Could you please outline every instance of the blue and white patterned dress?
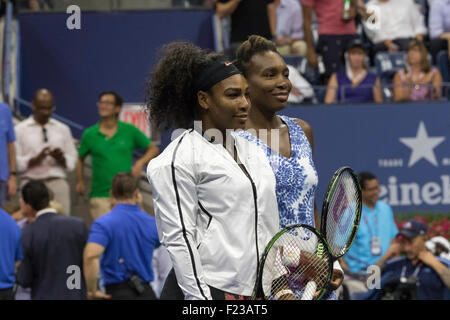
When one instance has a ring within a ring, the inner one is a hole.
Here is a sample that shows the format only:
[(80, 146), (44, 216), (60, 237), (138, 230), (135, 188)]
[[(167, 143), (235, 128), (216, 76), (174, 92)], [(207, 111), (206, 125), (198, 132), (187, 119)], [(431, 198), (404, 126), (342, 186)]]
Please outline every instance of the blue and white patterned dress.
[[(277, 201), (280, 219), (280, 227), (283, 228), (293, 224), (306, 224), (311, 226), (315, 226), (314, 219), (314, 201), (315, 193), (318, 183), (318, 175), (312, 157), (312, 150), (308, 140), (300, 125), (292, 118), (285, 116), (279, 116), (283, 122), (287, 125), (289, 133), (291, 148), (291, 156), (287, 158), (277, 152), (249, 131), (238, 131), (239, 135), (256, 144), (261, 147), (266, 154), (268, 158), (276, 179), (276, 191)], [(337, 299), (336, 293), (332, 292), (327, 294), (321, 299), (333, 300)]]
[(248, 131), (239, 131), (239, 135), (256, 144), (261, 147), (268, 157), (276, 179), (276, 193), (280, 218), (280, 227), (283, 228), (292, 224), (304, 223), (314, 227), (314, 197), (318, 182), (318, 175), (312, 159), (312, 151), (308, 140), (302, 129), (294, 119), (286, 116), (279, 116), (288, 127), (291, 147), (291, 156), (287, 158), (272, 149), (260, 139)]

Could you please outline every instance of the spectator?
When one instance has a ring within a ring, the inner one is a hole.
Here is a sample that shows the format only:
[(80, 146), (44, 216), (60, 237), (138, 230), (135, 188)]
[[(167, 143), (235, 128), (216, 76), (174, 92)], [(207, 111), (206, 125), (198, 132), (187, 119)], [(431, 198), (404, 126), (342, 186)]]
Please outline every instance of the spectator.
[(346, 279), (343, 284), (348, 287), (351, 294), (358, 291), (366, 291), (365, 282), (368, 267), (377, 263), (381, 259), (387, 259), (399, 254), (399, 245), (390, 245), (397, 234), (398, 230), (393, 217), (393, 213), (391, 207), (383, 201), (379, 200), (380, 189), (378, 180), (372, 173), (366, 172), (361, 172), (358, 177), (362, 188), (362, 199), (363, 203), (361, 221), (356, 237), (350, 249), (345, 256), (342, 265), (346, 274)]
[(31, 11), (35, 11), (48, 10), (53, 9), (54, 5), (53, 4), (53, 0), (28, 0), (28, 6), (27, 6)]
[[(23, 213), (24, 209), (20, 202), (18, 198), (17, 198), (4, 205), (3, 209), (16, 221), (21, 230), (28, 224), (34, 221), (34, 219), (29, 217), (29, 218), (24, 217)], [(16, 300), (31, 300), (31, 292), (30, 288), (26, 289), (20, 286), (17, 286), (15, 297)]]
[[(81, 271), (82, 265), (82, 254), (88, 235), (88, 231), (82, 219), (57, 214), (55, 210), (49, 207), (50, 198), (48, 189), (42, 181), (30, 181), (22, 189), (22, 200), (24, 208), (24, 216), (34, 221), (24, 227), (23, 232), (22, 243), (24, 258), (19, 268), (17, 282), (24, 288), (31, 287), (31, 300), (81, 300), (86, 299), (86, 290), (84, 278)], [(74, 272), (72, 280), (69, 272)]]
[(439, 71), (435, 68), (431, 67), (426, 48), (422, 42), (417, 40), (412, 40), (409, 45), (406, 58), (406, 69), (399, 70), (395, 75), (393, 80), (394, 90), (394, 101), (400, 102), (403, 101), (421, 101), (431, 99), (438, 100), (440, 97), (442, 77)]
[(338, 72), (332, 74), (329, 82), (325, 99), (325, 103), (358, 103), (375, 102), (379, 103), (383, 102), (381, 88), (380, 79), (374, 74), (368, 71), (368, 66), (366, 62), (366, 54), (365, 47), (359, 39), (355, 39), (346, 49), (345, 58), (345, 67)]
[(16, 127), (17, 145), (17, 156), (18, 168), (21, 174), (21, 187), (31, 180), (42, 180), (48, 188), (53, 194), (55, 201), (61, 204), (65, 215), (70, 215), (71, 206), (70, 195), (70, 187), (67, 181), (67, 172), (72, 171), (75, 167), (77, 159), (77, 153), (71, 132), (68, 126), (55, 119), (51, 118), (52, 114), (55, 109), (54, 101), (52, 93), (46, 89), (41, 89), (36, 91), (32, 103), (33, 115), (21, 122)]
[(298, 0), (275, 0), (275, 4), (277, 7), (276, 32), (276, 36), (274, 40), (277, 45), (277, 51), (282, 55), (295, 55), (306, 56), (306, 42), (304, 41), (303, 26), (303, 18), (300, 4)]
[(384, 51), (393, 52), (402, 51), (406, 51), (411, 40), (414, 39), (422, 40), (427, 31), (424, 21), (424, 17), (415, 4), (413, 0), (372, 0), (367, 3), (367, 8), (378, 8), (374, 12), (378, 26), (377, 28), (366, 28), (366, 33), (374, 45), (372, 56), (374, 57), (377, 52)]
[[(319, 66), (317, 54), (321, 55), (324, 66), (324, 71), (322, 77), (322, 82), (326, 85), (331, 74), (339, 71), (343, 63), (343, 55), (348, 43), (357, 38), (356, 27), (354, 19), (356, 15), (356, 4), (351, 0), (350, 15), (345, 21), (343, 18), (343, 12), (344, 0), (301, 0), (303, 15), (303, 27), (305, 39), (307, 46), (307, 55), (308, 61), (311, 67), (316, 68)], [(312, 31), (312, 13), (315, 12), (318, 22), (318, 30), (319, 38), (315, 48)]]
[(18, 261), (22, 260), (21, 231), (17, 224), (10, 216), (7, 212), (0, 208), (0, 300), (14, 300), (14, 294), (13, 289), (15, 282), (15, 272)]
[(271, 39), (275, 37), (276, 31), (276, 8), (273, 2), (275, 0), (217, 0), (216, 5), (216, 13), (220, 19), (231, 17), (231, 26), (230, 47), (227, 54), (231, 59), (235, 58), (236, 50), (243, 41), (247, 40), (248, 37), (253, 34), (263, 36), (266, 38)]
[(302, 75), (298, 72), (296, 68), (291, 65), (287, 65), (289, 72), (289, 79), (292, 84), (292, 88), (287, 101), (289, 103), (302, 103), (305, 99), (308, 100), (314, 98), (314, 91), (312, 87)]
[[(76, 190), (78, 194), (84, 194), (85, 187), (84, 182), (84, 160), (86, 156), (91, 155), (92, 161), (92, 181), (90, 197), (90, 207), (91, 215), (94, 220), (111, 210), (110, 194), (111, 184), (114, 175), (120, 172), (127, 172), (131, 171), (136, 178), (140, 178), (142, 174), (143, 168), (150, 160), (158, 154), (158, 149), (155, 145), (151, 144), (151, 140), (133, 125), (118, 120), (118, 116), (122, 105), (122, 99), (116, 92), (101, 92), (97, 105), (100, 118), (99, 122), (85, 131), (82, 136), (78, 152), (77, 181)], [(133, 156), (133, 151), (140, 148), (147, 149), (146, 153), (132, 166)]]
[[(154, 249), (160, 247), (155, 219), (147, 213), (141, 210), (137, 204), (139, 194), (138, 181), (131, 173), (119, 173), (114, 178), (112, 183), (111, 196), (116, 204), (111, 212), (97, 219), (92, 226), (87, 245), (84, 252), (85, 265), (84, 270), (87, 283), (89, 299), (106, 299), (110, 298), (118, 300), (130, 299), (149, 300), (157, 299), (149, 283), (155, 279), (152, 267), (152, 258)], [(99, 265), (106, 290), (106, 294), (97, 289), (97, 284)]]
[(18, 223), (24, 218), (21, 206), (18, 198), (16, 198), (4, 204), (2, 208), (5, 211)]
[(16, 169), (16, 155), (14, 143), (15, 139), (14, 125), (13, 124), (11, 111), (8, 105), (4, 103), (0, 103), (0, 208), (9, 197), (13, 197), (17, 192)]
[(450, 58), (450, 46), (448, 45), (450, 41), (450, 0), (435, 0), (430, 3), (429, 20), (429, 33), (431, 42), (430, 45), (430, 51), (434, 60), (437, 53), (441, 50), (448, 50), (449, 60)]
[(407, 298), (415, 300), (442, 300), (448, 297), (450, 285), (450, 263), (448, 260), (436, 257), (426, 248), (427, 235), (426, 234), (427, 226), (421, 222), (414, 220), (410, 220), (403, 225), (398, 234), (397, 238), (402, 250), (407, 255), (383, 263), (381, 283), (381, 289), (373, 289), (360, 298), (365, 299), (403, 299)]

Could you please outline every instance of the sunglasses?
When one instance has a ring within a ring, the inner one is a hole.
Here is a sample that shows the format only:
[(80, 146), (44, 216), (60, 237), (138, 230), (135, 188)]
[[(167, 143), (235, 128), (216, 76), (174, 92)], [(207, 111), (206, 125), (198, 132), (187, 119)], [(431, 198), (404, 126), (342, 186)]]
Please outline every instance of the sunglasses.
[(43, 135), (44, 139), (44, 142), (48, 142), (47, 129), (43, 127), (42, 128)]

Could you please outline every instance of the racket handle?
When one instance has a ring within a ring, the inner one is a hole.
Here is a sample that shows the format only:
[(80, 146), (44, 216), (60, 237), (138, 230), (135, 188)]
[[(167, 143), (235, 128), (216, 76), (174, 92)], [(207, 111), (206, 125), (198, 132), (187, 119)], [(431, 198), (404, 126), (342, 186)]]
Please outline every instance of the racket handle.
[(316, 291), (317, 285), (315, 281), (309, 281), (306, 286), (304, 292), (303, 296), (302, 296), (301, 300), (312, 300)]

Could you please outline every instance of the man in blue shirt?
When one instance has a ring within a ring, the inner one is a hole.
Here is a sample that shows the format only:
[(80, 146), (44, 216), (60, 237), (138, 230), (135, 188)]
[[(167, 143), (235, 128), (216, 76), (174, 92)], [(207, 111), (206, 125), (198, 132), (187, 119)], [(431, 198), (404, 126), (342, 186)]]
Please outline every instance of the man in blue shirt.
[(375, 300), (380, 299), (389, 300), (408, 299), (427, 300), (442, 300), (449, 297), (450, 279), (450, 261), (435, 256), (427, 249), (425, 244), (428, 237), (426, 233), (427, 225), (415, 220), (410, 220), (403, 225), (397, 237), (405, 256), (387, 261), (382, 270), (381, 289), (372, 289), (361, 299), (366, 299)]
[(13, 289), (15, 282), (15, 264), (19, 261), (23, 259), (21, 240), (21, 232), (20, 228), (14, 220), (10, 216), (8, 213), (1, 209), (0, 210), (0, 300), (14, 300), (14, 294)]
[(16, 161), (14, 141), (15, 141), (15, 134), (11, 111), (8, 105), (4, 103), (0, 103), (0, 207), (3, 205), (6, 199), (7, 195), (11, 197), (15, 195), (17, 190), (16, 173)]
[(378, 199), (380, 190), (377, 178), (372, 174), (368, 172), (360, 172), (359, 177), (362, 190), (362, 198), (363, 204), (360, 225), (355, 239), (350, 249), (345, 257), (345, 262), (343, 267), (352, 273), (362, 274), (365, 275), (368, 267), (375, 264), (388, 253), (390, 258), (400, 254), (399, 250), (400, 248), (397, 243), (391, 247), (391, 243), (397, 234), (398, 230), (393, 217), (393, 213), (391, 207), (386, 203)]
[[(89, 298), (94, 299), (157, 299), (149, 283), (154, 279), (152, 264), (153, 250), (160, 246), (155, 219), (147, 213), (140, 209), (137, 203), (139, 197), (138, 180), (130, 173), (119, 173), (113, 179), (111, 191), (111, 200), (115, 205), (112, 211), (96, 219), (92, 225), (88, 242), (84, 252), (84, 272), (87, 284)], [(98, 275), (100, 269), (104, 285), (106, 290), (106, 294), (100, 291), (97, 286)]]

